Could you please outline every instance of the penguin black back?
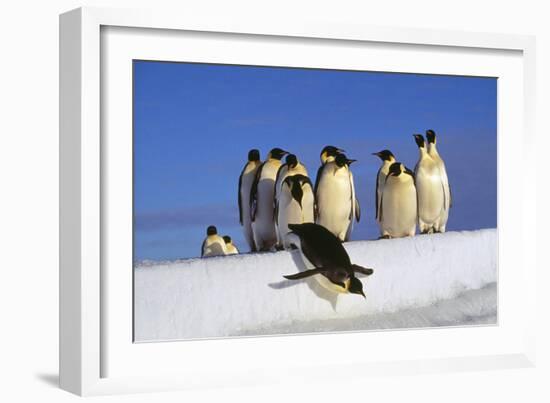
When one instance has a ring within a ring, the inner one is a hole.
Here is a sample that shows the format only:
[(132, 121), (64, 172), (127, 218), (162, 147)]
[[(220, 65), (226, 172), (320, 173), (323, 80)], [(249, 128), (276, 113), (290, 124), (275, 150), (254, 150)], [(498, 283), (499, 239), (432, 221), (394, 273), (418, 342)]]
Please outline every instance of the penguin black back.
[(312, 264), (317, 267), (332, 267), (336, 266), (344, 268), (351, 268), (351, 262), (348, 255), (339, 239), (323, 226), (311, 223), (305, 223), (303, 224), (289, 224), (288, 227), (301, 239), (301, 248), (303, 253)]

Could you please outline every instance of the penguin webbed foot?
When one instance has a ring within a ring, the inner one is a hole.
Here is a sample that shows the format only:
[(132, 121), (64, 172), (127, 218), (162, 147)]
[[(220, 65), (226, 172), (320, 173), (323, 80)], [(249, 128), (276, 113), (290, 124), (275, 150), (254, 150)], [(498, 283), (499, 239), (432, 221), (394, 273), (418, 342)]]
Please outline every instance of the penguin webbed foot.
[(386, 234), (387, 235), (383, 235), (378, 238), (379, 240), (384, 239), (391, 239), (391, 236)]
[(372, 268), (367, 268), (354, 264), (352, 264), (352, 268), (355, 273), (364, 274), (362, 275), (368, 276), (372, 275), (374, 271)]

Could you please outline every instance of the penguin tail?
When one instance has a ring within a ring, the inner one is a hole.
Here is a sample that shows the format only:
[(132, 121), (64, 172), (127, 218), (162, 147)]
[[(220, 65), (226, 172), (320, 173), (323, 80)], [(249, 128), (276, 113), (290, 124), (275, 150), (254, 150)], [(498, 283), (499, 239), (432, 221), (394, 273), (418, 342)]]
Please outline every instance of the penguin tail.
[(368, 276), (372, 275), (374, 271), (372, 268), (367, 268), (354, 264), (352, 264), (352, 268), (355, 273), (359, 273)]

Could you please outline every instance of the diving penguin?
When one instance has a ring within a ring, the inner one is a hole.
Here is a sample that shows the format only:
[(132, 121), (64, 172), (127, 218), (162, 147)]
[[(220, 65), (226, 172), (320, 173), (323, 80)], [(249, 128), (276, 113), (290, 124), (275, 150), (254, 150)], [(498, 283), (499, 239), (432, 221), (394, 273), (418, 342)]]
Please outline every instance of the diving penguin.
[(367, 268), (351, 263), (349, 256), (338, 238), (321, 225), (310, 223), (288, 225), (291, 231), (287, 239), (300, 250), (302, 259), (307, 269), (306, 271), (284, 276), (287, 280), (295, 280), (313, 276), (325, 288), (333, 292), (358, 294), (364, 297), (363, 284), (355, 275), (359, 273), (367, 276), (373, 274), (373, 269)]
[(444, 210), (434, 226), (435, 232), (445, 232), (449, 214), (449, 210), (452, 206), (452, 195), (444, 161), (440, 156), (437, 150), (436, 143), (437, 143), (436, 134), (433, 130), (426, 130), (426, 137), (428, 141), (428, 154), (432, 157), (439, 167), (444, 189), (445, 201), (444, 206)]
[(314, 195), (311, 181), (307, 176), (299, 174), (287, 176), (284, 180), (276, 202), (275, 217), (279, 243), (286, 249), (291, 248), (286, 238), (290, 231), (288, 226), (289, 224), (314, 223)]
[(395, 157), (390, 150), (384, 150), (372, 154), (378, 156), (382, 160), (382, 164), (378, 171), (377, 176), (376, 182), (375, 199), (375, 217), (378, 222), (379, 220), (380, 202), (384, 184), (385, 184), (385, 180), (389, 170), (390, 165), (396, 161)]
[(381, 199), (379, 215), (379, 223), (381, 238), (393, 238), (410, 236), (414, 236), (416, 230), (417, 214), (417, 198), (413, 172), (397, 161), (390, 166), (384, 186)]
[(350, 164), (357, 160), (348, 159), (344, 154), (337, 154), (333, 161), (328, 161), (323, 167), (320, 178), (315, 179), (317, 185), (314, 190), (316, 203), (316, 223), (325, 227), (343, 242), (349, 240), (353, 227), (354, 219), (359, 223), (360, 217), (360, 208), (355, 193), (353, 175), (350, 169)]
[(274, 247), (277, 241), (274, 219), (274, 194), (276, 174), (281, 164), (281, 158), (289, 153), (279, 148), (273, 148), (269, 153), (266, 161), (261, 164), (256, 173), (255, 179), (252, 186), (249, 199), (251, 212), (252, 229), (256, 250), (263, 251), (267, 251)]
[(432, 233), (436, 231), (436, 225), (444, 211), (445, 207), (445, 202), (444, 185), (440, 169), (436, 161), (428, 154), (423, 136), (415, 133), (414, 137), (419, 149), (419, 158), (414, 171), (417, 194), (418, 210), (418, 222), (420, 232), (424, 234), (428, 233)]
[(225, 235), (224, 237), (223, 235), (223, 239), (225, 243), (226, 251), (226, 255), (239, 254), (239, 252), (237, 248), (232, 242), (232, 240), (230, 236)]
[(261, 164), (259, 151), (256, 149), (251, 149), (248, 154), (248, 160), (243, 169), (239, 177), (238, 192), (239, 220), (240, 224), (242, 225), (245, 238), (252, 252), (256, 251), (256, 247), (254, 241), (251, 222), (250, 205), (249, 201), (252, 186), (255, 179), (256, 172)]
[(224, 239), (217, 234), (217, 230), (215, 226), (209, 226), (207, 229), (207, 236), (203, 242), (201, 250), (201, 257), (218, 256), (225, 255), (227, 251)]

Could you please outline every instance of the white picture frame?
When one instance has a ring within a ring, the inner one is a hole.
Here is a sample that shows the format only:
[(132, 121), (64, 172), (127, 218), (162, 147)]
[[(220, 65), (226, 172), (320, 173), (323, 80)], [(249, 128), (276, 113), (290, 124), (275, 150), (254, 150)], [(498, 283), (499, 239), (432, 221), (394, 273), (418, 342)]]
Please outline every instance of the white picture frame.
[[(250, 338), (169, 343), (147, 343), (136, 346), (129, 337), (131, 270), (117, 272), (117, 277), (106, 271), (109, 245), (116, 230), (107, 237), (104, 232), (112, 217), (105, 213), (105, 193), (117, 176), (106, 163), (107, 151), (120, 150), (104, 139), (106, 111), (102, 102), (106, 93), (123, 94), (125, 90), (102, 78), (107, 44), (104, 33), (115, 27), (131, 40), (139, 32), (145, 35), (133, 49), (137, 52), (154, 42), (158, 58), (168, 60), (179, 33), (191, 33), (197, 38), (215, 33), (218, 42), (243, 37), (244, 49), (233, 51), (246, 59), (246, 38), (273, 43), (299, 41), (300, 46), (330, 46), (335, 49), (348, 45), (374, 44), (379, 47), (394, 46), (398, 51), (424, 52), (433, 50), (442, 53), (441, 62), (428, 71), (425, 66), (402, 67), (403, 71), (455, 74), (473, 74), (487, 71), (478, 66), (469, 70), (460, 62), (460, 51), (488, 57), (509, 54), (513, 56), (501, 63), (511, 69), (503, 71), (507, 98), (499, 99), (499, 178), (504, 175), (522, 188), (535, 189), (534, 176), (518, 176), (507, 163), (515, 152), (525, 161), (534, 149), (535, 40), (528, 36), (344, 25), (317, 21), (218, 20), (144, 10), (124, 10), (82, 7), (60, 16), (60, 386), (78, 395), (89, 395), (284, 382), (291, 382), (295, 379), (334, 379), (334, 368), (342, 378), (383, 374), (400, 374), (533, 366), (535, 358), (535, 319), (529, 315), (535, 311), (536, 266), (534, 234), (527, 229), (535, 222), (535, 193), (517, 191), (499, 180), (499, 326), (472, 329), (465, 328)], [(343, 360), (319, 354), (319, 348), (335, 348), (343, 344), (360, 348), (366, 342), (376, 350), (360, 349), (361, 353)], [(215, 62), (232, 62), (231, 55), (219, 53)], [(108, 297), (121, 284), (120, 302)], [(131, 223), (127, 221), (116, 225), (127, 230)], [(513, 289), (517, 300), (509, 301)], [(410, 351), (409, 345), (415, 345), (418, 351)], [(121, 97), (122, 109), (128, 98)], [(127, 157), (121, 154), (122, 166)]]

